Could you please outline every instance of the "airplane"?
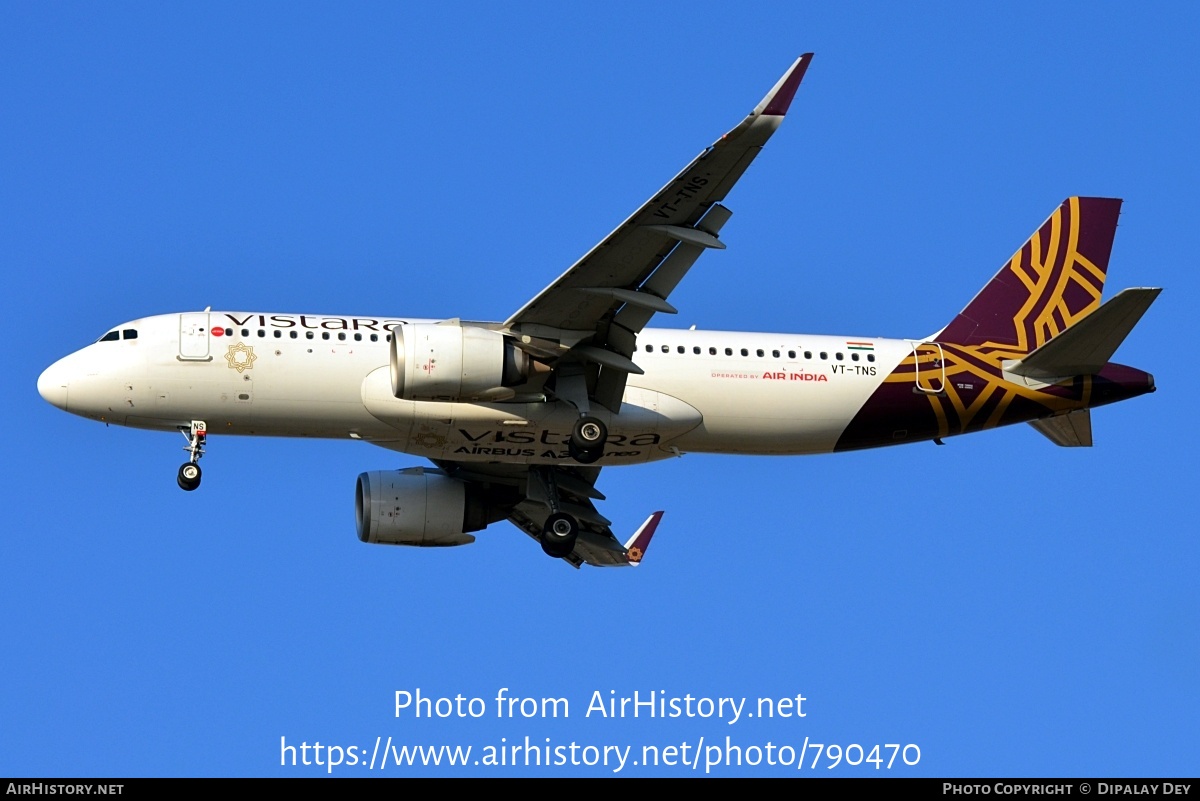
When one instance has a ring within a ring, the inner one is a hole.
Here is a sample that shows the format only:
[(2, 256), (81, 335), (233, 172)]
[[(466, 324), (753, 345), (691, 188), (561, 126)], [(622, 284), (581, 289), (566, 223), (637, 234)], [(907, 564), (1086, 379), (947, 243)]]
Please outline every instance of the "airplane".
[(363, 472), (356, 481), (356, 528), (363, 542), (417, 546), (453, 546), (472, 543), (476, 532), (506, 518), (539, 543), (546, 554), (575, 566), (638, 566), (664, 513), (655, 511), (630, 538), (618, 541), (594, 503), (606, 498), (596, 487), (601, 468), (673, 458), (687, 453), (816, 454), (927, 441), (1025, 422), (1061, 447), (1092, 445), (1090, 409), (1155, 391), (1151, 374), (1108, 361), (1162, 289), (1131, 287), (1100, 303), (1122, 200), (1071, 196), (1056, 209), (958, 315), (933, 335), (913, 339), (648, 328), (652, 317), (677, 313), (668, 298), (703, 252), (726, 248), (719, 235), (732, 214), (722, 201), (781, 123), (813, 58), (800, 56), (745, 119), (704, 151), (562, 275), (503, 322), (211, 310), (150, 316), (124, 323), (44, 370), (36, 384), (43, 399), (68, 412), (105, 423), (184, 433), (189, 456), (176, 475), (181, 489), (196, 490), (210, 434), (355, 439), (431, 461), (431, 465)]

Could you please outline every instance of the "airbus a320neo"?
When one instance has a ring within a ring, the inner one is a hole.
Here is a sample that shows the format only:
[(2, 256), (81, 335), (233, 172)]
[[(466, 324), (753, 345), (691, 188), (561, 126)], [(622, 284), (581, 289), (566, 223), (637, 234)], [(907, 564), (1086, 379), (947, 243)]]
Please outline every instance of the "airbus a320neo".
[(146, 317), (115, 326), (95, 342), (53, 364), (38, 379), (39, 393), (57, 408), (106, 423), (184, 433), (190, 457), (176, 477), (183, 490), (196, 490), (208, 438), (229, 435), (300, 436), (359, 440), (428, 460), (426, 466), (364, 472), (356, 483), (358, 537), (367, 542), (423, 546), (462, 545), (489, 524), (507, 519), (540, 543), (546, 553), (574, 565), (638, 565), (663, 513), (656, 512), (624, 543), (593, 503), (605, 497), (595, 488), (601, 468), (664, 459), (691, 452), (739, 454), (815, 454), (931, 440), (1027, 422), (1059, 446), (1091, 445), (1090, 409), (1154, 391), (1152, 375), (1108, 360), (1161, 290), (1134, 287), (1101, 301), (1121, 200), (1073, 196), (1063, 202), (963, 309), (932, 336), (910, 339), (650, 328), (653, 316), (675, 314), (669, 296), (704, 251), (725, 249), (720, 236), (732, 213), (722, 203), (784, 118), (811, 60), (801, 55), (747, 117), (708, 148), (551, 284), (501, 322), (238, 311), (194, 311)]

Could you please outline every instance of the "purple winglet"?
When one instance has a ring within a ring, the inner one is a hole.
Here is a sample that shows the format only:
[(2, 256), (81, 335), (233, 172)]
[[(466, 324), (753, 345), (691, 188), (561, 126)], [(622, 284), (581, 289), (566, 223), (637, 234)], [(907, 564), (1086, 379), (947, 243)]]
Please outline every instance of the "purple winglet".
[(628, 564), (633, 565), (639, 564), (644, 557), (645, 553), (663, 515), (663, 511), (657, 511), (650, 516), (635, 533), (625, 545)]
[(774, 93), (762, 114), (767, 115), (784, 116), (788, 110), (790, 105), (811, 61), (813, 53), (806, 53), (800, 57)]

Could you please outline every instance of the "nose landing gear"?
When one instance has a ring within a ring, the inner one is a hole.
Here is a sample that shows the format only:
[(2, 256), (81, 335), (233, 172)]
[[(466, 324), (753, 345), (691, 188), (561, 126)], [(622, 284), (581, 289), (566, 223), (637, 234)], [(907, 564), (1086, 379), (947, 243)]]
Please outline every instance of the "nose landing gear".
[(177, 476), (177, 482), (181, 489), (188, 491), (193, 491), (200, 485), (202, 473), (197, 461), (204, 455), (204, 450), (206, 439), (206, 423), (202, 421), (192, 421), (189, 430), (180, 429), (188, 441), (188, 445), (183, 449), (190, 454), (189, 461), (184, 463), (179, 469)]
[(198, 464), (187, 462), (180, 467), (177, 476), (177, 483), (184, 491), (191, 491), (196, 489), (200, 484), (202, 472)]

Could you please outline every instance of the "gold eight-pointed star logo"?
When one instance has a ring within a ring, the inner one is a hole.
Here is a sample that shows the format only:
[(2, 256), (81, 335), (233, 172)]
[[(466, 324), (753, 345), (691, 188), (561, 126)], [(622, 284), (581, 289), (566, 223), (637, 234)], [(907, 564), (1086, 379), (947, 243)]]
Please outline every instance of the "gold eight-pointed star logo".
[(230, 345), (227, 352), (224, 357), (227, 361), (230, 368), (236, 369), (240, 373), (253, 367), (253, 363), (256, 359), (252, 346), (248, 346), (241, 342)]

